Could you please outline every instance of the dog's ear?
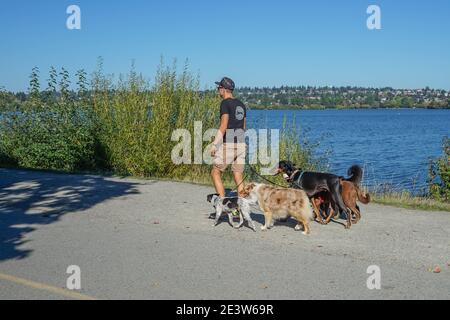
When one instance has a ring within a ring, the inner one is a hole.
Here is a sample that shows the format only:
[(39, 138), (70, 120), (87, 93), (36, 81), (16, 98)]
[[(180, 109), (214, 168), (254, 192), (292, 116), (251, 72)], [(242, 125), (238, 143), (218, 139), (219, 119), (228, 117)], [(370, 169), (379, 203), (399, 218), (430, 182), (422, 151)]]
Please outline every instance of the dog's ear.
[(247, 184), (244, 188), (244, 197), (248, 197), (253, 189), (254, 189), (255, 185), (255, 183), (251, 183)]
[(280, 161), (278, 165), (278, 169), (277, 174), (284, 172), (285, 172), (290, 169), (289, 162), (285, 160), (281, 161)]
[(210, 202), (211, 202), (214, 196), (218, 196), (218, 194), (211, 194), (207, 196), (207, 201)]

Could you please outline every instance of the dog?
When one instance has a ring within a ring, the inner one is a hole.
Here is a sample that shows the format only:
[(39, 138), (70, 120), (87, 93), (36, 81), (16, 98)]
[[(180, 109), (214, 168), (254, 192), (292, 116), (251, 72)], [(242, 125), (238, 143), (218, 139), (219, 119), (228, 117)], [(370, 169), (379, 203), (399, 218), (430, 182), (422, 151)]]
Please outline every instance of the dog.
[[(342, 192), (341, 192), (344, 203), (348, 209), (350, 209), (352, 216), (352, 224), (356, 224), (360, 221), (361, 217), (361, 212), (357, 202), (358, 201), (366, 205), (371, 202), (371, 196), (367, 193), (363, 194), (359, 186), (351, 182), (341, 179)], [(336, 215), (332, 207), (332, 202), (330, 194), (327, 192), (321, 192), (311, 197), (311, 204), (312, 204), (316, 219), (318, 222), (325, 225), (329, 223), (332, 217)], [(324, 221), (320, 212), (322, 210), (324, 213), (326, 218)]]
[(276, 170), (276, 174), (282, 173), (284, 178), (291, 184), (291, 187), (304, 190), (310, 199), (314, 197), (317, 193), (325, 191), (330, 193), (332, 206), (335, 212), (346, 212), (347, 222), (344, 228), (349, 229), (351, 226), (351, 213), (345, 204), (343, 200), (341, 192), (342, 190), (341, 182), (342, 180), (350, 182), (354, 184), (359, 184), (362, 178), (363, 171), (361, 167), (356, 165), (352, 166), (348, 171), (349, 179), (328, 173), (310, 172), (305, 172), (295, 167), (295, 164), (289, 161), (280, 161)]
[(327, 217), (327, 222), (323, 220), (320, 210), (321, 211), (322, 209), (326, 216), (331, 218), (332, 214), (330, 211), (331, 210), (332, 212), (331, 197), (330, 193), (326, 191), (323, 191), (316, 194), (310, 199), (313, 209), (315, 216), (315, 220), (321, 224), (327, 224), (329, 223), (329, 219)]
[(363, 194), (359, 186), (352, 182), (342, 179), (341, 182), (342, 190), (342, 194), (343, 200), (346, 206), (350, 209), (352, 213), (355, 217), (355, 220), (351, 222), (355, 224), (360, 221), (361, 217), (361, 212), (359, 207), (357, 203), (357, 200), (366, 205), (370, 203), (371, 198), (369, 193)]
[(261, 230), (265, 231), (273, 227), (273, 219), (293, 217), (297, 222), (295, 230), (300, 231), (303, 225), (303, 234), (310, 234), (310, 221), (312, 221), (314, 217), (307, 195), (303, 190), (278, 188), (262, 184), (250, 183), (244, 189), (245, 194), (250, 203), (257, 203), (264, 214), (265, 219), (265, 223), (261, 228)]
[[(218, 194), (211, 194), (207, 196), (207, 201), (212, 204), (216, 211), (215, 216), (215, 220), (213, 226), (217, 226), (222, 213), (226, 213), (228, 216), (230, 225), (236, 229), (239, 229), (243, 224), (245, 219), (252, 230), (256, 232), (256, 227), (250, 215), (250, 206), (248, 202), (244, 199), (236, 197), (230, 197), (220, 198)], [(240, 220), (238, 224), (233, 224), (233, 216), (232, 212), (236, 209), (238, 211)]]

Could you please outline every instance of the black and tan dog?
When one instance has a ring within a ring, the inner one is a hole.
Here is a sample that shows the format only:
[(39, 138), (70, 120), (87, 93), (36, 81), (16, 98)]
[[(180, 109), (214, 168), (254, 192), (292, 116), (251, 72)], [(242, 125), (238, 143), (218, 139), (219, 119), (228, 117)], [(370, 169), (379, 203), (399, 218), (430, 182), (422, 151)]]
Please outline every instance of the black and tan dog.
[(347, 173), (351, 176), (346, 179), (330, 173), (310, 172), (306, 172), (295, 167), (295, 164), (289, 161), (279, 161), (277, 173), (278, 174), (282, 173), (287, 181), (291, 184), (291, 187), (304, 190), (310, 199), (320, 192), (329, 192), (334, 212), (346, 212), (347, 222), (346, 227), (347, 229), (351, 227), (352, 214), (345, 204), (342, 198), (342, 191), (341, 180), (343, 179), (357, 185), (359, 184), (362, 178), (362, 168), (356, 165), (352, 166)]

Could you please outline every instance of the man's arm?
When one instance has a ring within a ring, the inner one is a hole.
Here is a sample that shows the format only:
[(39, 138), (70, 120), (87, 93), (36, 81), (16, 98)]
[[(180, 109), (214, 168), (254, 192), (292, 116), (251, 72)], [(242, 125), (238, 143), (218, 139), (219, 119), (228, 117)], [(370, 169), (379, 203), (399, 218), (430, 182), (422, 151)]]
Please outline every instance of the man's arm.
[(213, 143), (214, 145), (218, 145), (222, 141), (224, 134), (225, 134), (228, 127), (229, 118), (229, 114), (223, 114), (221, 117), (221, 121), (220, 126), (216, 135)]

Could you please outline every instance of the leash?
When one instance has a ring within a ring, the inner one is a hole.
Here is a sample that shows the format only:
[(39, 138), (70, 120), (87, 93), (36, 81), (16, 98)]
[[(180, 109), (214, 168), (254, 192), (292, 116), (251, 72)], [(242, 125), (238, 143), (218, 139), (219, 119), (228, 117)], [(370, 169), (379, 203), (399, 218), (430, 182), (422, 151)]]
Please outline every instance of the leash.
[[(284, 186), (271, 181), (258, 173), (251, 165), (247, 166), (249, 167), (251, 172), (263, 180), (271, 184), (280, 188), (288, 189), (289, 187)], [(238, 191), (238, 189), (245, 181), (249, 176), (249, 174), (246, 174), (241, 182), (237, 185), (235, 189), (232, 190), (232, 192), (234, 192)]]
[(237, 192), (240, 186), (244, 183), (248, 176), (248, 174), (246, 174), (242, 180), (236, 187), (233, 191), (232, 189), (232, 192)]
[(260, 178), (265, 181), (273, 185), (281, 188), (287, 189), (290, 187), (283, 186), (274, 182), (271, 181), (261, 175), (250, 165), (249, 166), (249, 167), (252, 172), (253, 173)]

